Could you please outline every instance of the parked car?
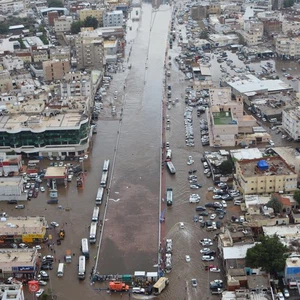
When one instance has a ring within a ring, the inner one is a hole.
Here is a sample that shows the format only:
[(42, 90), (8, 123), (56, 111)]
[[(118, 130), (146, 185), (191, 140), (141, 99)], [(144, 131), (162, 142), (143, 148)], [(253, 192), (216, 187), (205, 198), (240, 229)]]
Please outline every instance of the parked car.
[(40, 274), (42, 278), (49, 278), (49, 277), (48, 273), (44, 271), (40, 271)]
[(19, 248), (23, 249), (27, 249), (29, 247), (24, 243), (20, 243), (19, 246)]
[(215, 200), (222, 199), (222, 196), (220, 195), (214, 195), (213, 198)]
[(39, 289), (35, 294), (38, 299), (44, 292), (44, 289)]
[(205, 254), (211, 251), (211, 249), (209, 248), (204, 248), (200, 250), (200, 253)]
[(59, 224), (57, 222), (53, 221), (49, 224), (54, 227), (59, 227)]
[(209, 215), (208, 212), (204, 211), (201, 211), (199, 214), (199, 216), (208, 216)]
[(205, 255), (203, 256), (202, 257), (202, 261), (213, 261), (215, 258), (213, 256)]
[(213, 245), (213, 243), (211, 239), (205, 238), (203, 239), (202, 239), (198, 242), (203, 246), (209, 246)]
[(15, 209), (24, 209), (25, 207), (25, 205), (21, 204), (23, 205), (17, 205), (16, 204)]
[(185, 258), (186, 262), (190, 262), (191, 260), (190, 256), (189, 255), (185, 255)]
[(42, 280), (39, 280), (38, 282), (40, 286), (46, 286), (47, 284), (47, 282)]
[(214, 273), (218, 273), (222, 271), (218, 268), (216, 267), (212, 267), (214, 268), (210, 268), (209, 271)]
[(197, 279), (192, 279), (191, 282), (193, 287), (197, 287)]
[(283, 289), (283, 294), (285, 298), (289, 298), (290, 296), (289, 292), (287, 288)]
[(46, 263), (48, 264), (42, 264), (41, 266), (41, 270), (52, 270), (53, 268), (52, 264), (50, 263)]

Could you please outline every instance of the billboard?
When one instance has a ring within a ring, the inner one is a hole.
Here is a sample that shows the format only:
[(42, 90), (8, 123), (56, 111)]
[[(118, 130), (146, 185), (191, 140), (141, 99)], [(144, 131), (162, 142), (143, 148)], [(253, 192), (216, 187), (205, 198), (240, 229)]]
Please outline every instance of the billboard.
[(13, 267), (12, 270), (14, 272), (32, 272), (34, 271), (34, 267), (32, 266), (21, 266), (17, 267)]

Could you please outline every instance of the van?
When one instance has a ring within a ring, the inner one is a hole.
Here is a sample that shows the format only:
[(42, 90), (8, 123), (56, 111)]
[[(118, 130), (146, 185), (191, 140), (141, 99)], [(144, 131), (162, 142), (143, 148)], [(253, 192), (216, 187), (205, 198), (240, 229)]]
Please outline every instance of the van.
[(239, 200), (234, 200), (234, 205), (239, 205), (240, 206), (242, 202)]
[(59, 263), (57, 272), (57, 276), (59, 277), (63, 277), (64, 273), (64, 263)]

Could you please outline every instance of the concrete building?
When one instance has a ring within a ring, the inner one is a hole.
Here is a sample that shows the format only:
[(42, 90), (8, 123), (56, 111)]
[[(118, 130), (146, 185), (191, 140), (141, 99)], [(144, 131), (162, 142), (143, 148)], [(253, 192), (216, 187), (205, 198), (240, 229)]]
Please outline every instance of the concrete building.
[(1, 0), (0, 3), (0, 11), (4, 14), (11, 14), (19, 12), (24, 10), (25, 8), (25, 1), (21, 0), (15, 0), (17, 1), (9, 0)]
[(31, 51), (27, 49), (18, 49), (20, 50), (16, 50), (15, 53), (16, 57), (17, 57), (24, 61), (22, 62), (26, 62), (30, 63), (32, 62), (32, 58)]
[(108, 12), (104, 13), (103, 16), (103, 27), (110, 27), (119, 26), (123, 26), (124, 23), (123, 18), (123, 13), (124, 12), (115, 10), (116, 11)]
[(102, 9), (93, 9), (88, 8), (80, 10), (79, 11), (79, 17), (80, 21), (84, 21), (88, 16), (93, 17), (97, 19), (98, 21), (98, 26), (101, 27), (103, 26), (103, 16), (104, 10)]
[(56, 19), (54, 19), (54, 29), (55, 33), (60, 34), (60, 33), (69, 32), (71, 31), (71, 25), (73, 21), (73, 20), (72, 16), (61, 16)]
[(236, 177), (239, 187), (244, 194), (258, 194), (280, 192), (291, 192), (297, 190), (297, 178), (298, 176), (294, 170), (280, 157), (274, 156), (275, 157), (270, 157), (266, 160), (257, 159), (237, 161), (235, 164), (236, 168)]
[(280, 20), (274, 19), (269, 19), (265, 20), (262, 20), (264, 28), (264, 35), (270, 36), (275, 35), (282, 32), (282, 22)]
[(300, 285), (300, 257), (288, 257), (286, 260), (286, 262), (284, 272), (284, 277), (290, 288), (293, 288), (298, 287), (299, 283)]
[(32, 51), (32, 59), (34, 63), (45, 62), (43, 61), (48, 61), (48, 59), (49, 59), (47, 50), (36, 50)]
[(70, 47), (66, 46), (58, 46), (54, 48), (50, 48), (50, 60), (56, 60), (54, 59), (63, 60), (70, 60)]
[(54, 26), (54, 22), (57, 18), (58, 20), (59, 15), (58, 11), (49, 11), (47, 15), (48, 17), (48, 22), (50, 26)]
[(3, 70), (1, 71), (0, 72), (0, 92), (3, 93), (9, 92), (13, 89), (12, 80), (11, 75), (10, 77), (10, 72), (7, 70)]
[(253, 30), (245, 31), (243, 32), (243, 36), (248, 46), (252, 46), (257, 45), (262, 43), (262, 41), (263, 31), (256, 29), (257, 30)]
[(196, 6), (192, 6), (191, 9), (191, 16), (193, 20), (201, 20), (206, 18), (210, 15), (213, 14), (220, 15), (221, 13), (221, 5), (217, 3), (212, 3), (210, 4), (204, 4)]
[(28, 196), (26, 192), (24, 192), (23, 178), (21, 177), (16, 176), (12, 177), (5, 177), (1, 178), (0, 183), (0, 201), (6, 201), (10, 200), (25, 201), (27, 200)]
[(282, 33), (286, 35), (286, 34), (298, 31), (300, 30), (300, 22), (294, 21), (284, 20), (282, 23)]
[(276, 45), (275, 43), (276, 51), (277, 55), (281, 58), (285, 58), (298, 59), (300, 58), (300, 38), (298, 37), (291, 38), (285, 37), (280, 37), (276, 38)]
[(282, 110), (282, 127), (288, 134), (291, 137), (296, 141), (300, 141), (300, 107), (298, 106), (294, 107), (287, 108)]
[(221, 35), (223, 34), (210, 34), (209, 37), (209, 42), (211, 43), (212, 47), (223, 47), (228, 46), (234, 44), (238, 44), (239, 42), (239, 37), (235, 34)]
[(44, 217), (37, 216), (31, 217), (32, 216), (22, 217), (2, 217), (0, 224), (0, 241), (3, 243), (34, 243), (34, 242), (38, 243), (42, 242), (45, 236), (46, 232), (47, 223)]
[[(0, 286), (1, 294), (0, 292), (1, 298), (3, 300), (25, 300), (24, 294), (23, 287), (21, 283), (13, 282), (10, 284), (0, 284)], [(10, 248), (9, 251), (11, 250)]]
[(99, 36), (95, 30), (91, 32), (80, 32), (78, 36), (75, 41), (76, 54), (77, 64), (77, 68), (80, 69), (90, 68), (91, 69), (102, 69), (103, 67), (104, 54), (103, 41), (102, 37)]
[(105, 60), (108, 64), (110, 62), (112, 63), (117, 61), (118, 44), (118, 40), (112, 40), (114, 41), (106, 40), (108, 41), (104, 41), (104, 50)]
[(8, 155), (5, 153), (0, 153), (0, 174), (5, 175), (6, 175), (11, 172), (18, 173), (21, 171), (22, 167), (22, 159), (21, 155)]
[(43, 64), (43, 70), (44, 80), (46, 81), (50, 81), (61, 80), (64, 78), (65, 74), (69, 72), (70, 70), (70, 64), (69, 60), (53, 60), (49, 61), (44, 61)]
[(23, 60), (18, 57), (15, 57), (6, 55), (6, 56), (3, 57), (3, 64), (4, 68), (8, 70), (8, 71), (19, 70), (24, 68), (24, 64)]
[[(0, 252), (0, 269), (2, 270), (1, 275), (0, 273), (1, 278), (5, 278), (14, 277), (28, 279), (33, 279), (35, 275), (36, 270), (36, 266), (38, 259), (38, 254), (36, 249), (11, 249), (3, 248)], [(13, 297), (8, 299), (14, 299)], [(25, 228), (21, 228), (22, 230)]]
[(72, 72), (65, 75), (65, 79), (60, 83), (60, 93), (61, 97), (67, 97), (80, 96), (92, 97), (92, 88), (91, 77), (90, 75), (78, 72)]

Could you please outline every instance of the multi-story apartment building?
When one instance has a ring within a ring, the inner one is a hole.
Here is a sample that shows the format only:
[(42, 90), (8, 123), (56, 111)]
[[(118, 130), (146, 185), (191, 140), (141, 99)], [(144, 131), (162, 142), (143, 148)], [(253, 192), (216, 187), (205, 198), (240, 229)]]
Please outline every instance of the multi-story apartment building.
[(85, 74), (81, 72), (71, 72), (65, 75), (65, 79), (60, 83), (60, 93), (61, 97), (67, 97), (80, 96), (80, 95), (84, 96), (91, 97), (92, 93), (92, 89), (91, 76), (87, 74)]
[(15, 51), (15, 55), (21, 59), (22, 59), (23, 62), (26, 62), (31, 63), (32, 61), (32, 57), (31, 50), (27, 49), (20, 49)]
[(293, 107), (284, 109), (282, 112), (282, 127), (289, 135), (291, 137), (295, 140), (298, 141), (300, 140), (300, 107), (296, 106), (298, 107)]
[(47, 50), (33, 50), (32, 53), (32, 58), (34, 63), (43, 62), (48, 60), (49, 58), (48, 59), (48, 54)]
[(108, 12), (104, 13), (103, 16), (103, 27), (108, 27), (123, 26), (123, 12), (119, 10), (114, 10), (116, 11)]
[(24, 67), (24, 63), (22, 59), (18, 57), (14, 56), (15, 57), (6, 55), (7, 56), (3, 57), (3, 64), (4, 68), (10, 71), (23, 69)]
[(73, 21), (73, 20), (72, 16), (61, 16), (54, 20), (54, 30), (56, 33), (60, 33), (69, 32), (71, 31), (71, 25)]
[(7, 112), (4, 116), (0, 116), (0, 152), (9, 152), (14, 151), (17, 153), (35, 153), (39, 156), (77, 156), (86, 152), (89, 146), (89, 142), (92, 135), (89, 124), (89, 118), (91, 106), (91, 98), (82, 96), (69, 98), (58, 98), (48, 95), (47, 99), (38, 99), (23, 101), (17, 106), (7, 106)]
[(25, 7), (25, 1), (21, 0), (15, 0), (17, 1), (9, 0), (0, 0), (0, 11), (5, 14), (11, 13), (12, 14), (16, 12), (23, 11)]
[(207, 18), (209, 15), (213, 14), (220, 15), (221, 13), (221, 8), (220, 4), (214, 3), (207, 5), (206, 4), (202, 5), (194, 6), (191, 8), (191, 15), (193, 20), (201, 20)]
[(294, 21), (284, 20), (282, 23), (282, 30), (283, 34), (289, 34), (287, 33), (292, 32), (299, 31), (300, 29), (300, 22)]
[(59, 47), (59, 46), (54, 48), (50, 48), (50, 60), (56, 59), (61, 60), (70, 60), (70, 47), (68, 46), (63, 46)]
[(85, 31), (87, 32), (80, 32), (78, 36), (75, 41), (76, 56), (77, 62), (77, 67), (80, 69), (88, 68), (93, 69), (97, 69), (101, 70), (103, 68), (104, 50), (103, 45), (103, 41), (102, 37), (98, 35), (96, 31), (90, 31), (92, 32)]
[(283, 37), (278, 37), (276, 40), (276, 52), (278, 56), (282, 58), (284, 57), (289, 58), (296, 59), (300, 58), (300, 38), (298, 37), (293, 38)]
[(99, 28), (101, 26), (103, 26), (103, 17), (104, 9), (91, 9), (87, 8), (85, 9), (79, 10), (79, 17), (80, 21), (84, 21), (86, 18), (90, 16), (96, 18), (98, 21)]
[(0, 71), (0, 91), (1, 93), (5, 93), (11, 91), (13, 89), (12, 80), (11, 75), (10, 77), (10, 72), (7, 70), (4, 70)]
[(261, 21), (250, 19), (251, 20), (246, 20), (244, 24), (244, 33), (243, 35), (247, 44), (247, 45), (251, 46), (256, 45), (262, 42), (263, 30), (263, 24)]
[(69, 72), (70, 70), (70, 64), (69, 60), (53, 60), (49, 61), (44, 61), (43, 64), (43, 70), (44, 80), (47, 81), (51, 81), (60, 80), (64, 78), (65, 74)]
[(242, 160), (235, 162), (236, 172), (236, 176), (239, 187), (244, 194), (259, 194), (279, 192), (294, 192), (297, 188), (297, 175), (295, 171), (279, 156), (275, 156), (273, 157), (269, 157), (265, 160), (260, 159)]

